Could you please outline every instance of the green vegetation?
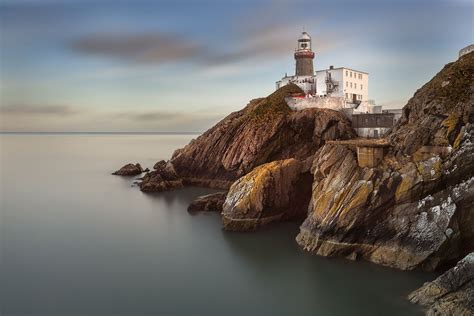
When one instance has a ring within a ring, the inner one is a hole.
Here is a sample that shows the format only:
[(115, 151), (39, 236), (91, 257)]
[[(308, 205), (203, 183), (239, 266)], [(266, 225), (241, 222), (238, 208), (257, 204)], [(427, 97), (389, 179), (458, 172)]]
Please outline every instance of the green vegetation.
[(457, 62), (447, 64), (442, 71), (435, 76), (427, 85), (430, 93), (433, 93), (436, 99), (443, 99), (444, 102), (448, 104), (448, 111), (455, 110), (456, 105), (461, 102), (467, 102), (471, 96), (471, 86), (473, 82), (474, 64), (474, 53), (470, 53), (460, 58)]
[(277, 90), (267, 97), (259, 101), (255, 106), (248, 114), (250, 118), (256, 120), (260, 121), (264, 121), (277, 115), (277, 116), (287, 114), (291, 112), (291, 110), (288, 106), (285, 101), (285, 97), (292, 95), (302, 94), (303, 92), (297, 85), (293, 84), (289, 84)]

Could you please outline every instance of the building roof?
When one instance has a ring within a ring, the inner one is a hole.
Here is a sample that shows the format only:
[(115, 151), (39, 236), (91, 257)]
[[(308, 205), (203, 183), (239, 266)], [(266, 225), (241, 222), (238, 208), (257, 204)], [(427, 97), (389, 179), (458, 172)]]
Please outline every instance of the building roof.
[(330, 68), (320, 70), (316, 70), (316, 72), (323, 72), (323, 71), (325, 72), (329, 70), (342, 70), (340, 69), (345, 70), (343, 69), (349, 70), (355, 72), (363, 73), (368, 75), (370, 73), (362, 71), (346, 67), (336, 67), (338, 68), (334, 68), (330, 69)]

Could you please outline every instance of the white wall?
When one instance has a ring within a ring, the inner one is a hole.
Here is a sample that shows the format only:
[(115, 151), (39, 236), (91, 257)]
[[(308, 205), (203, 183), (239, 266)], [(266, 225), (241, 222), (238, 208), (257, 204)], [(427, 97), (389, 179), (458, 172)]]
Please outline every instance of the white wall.
[(379, 127), (375, 128), (355, 128), (356, 132), (357, 132), (358, 136), (366, 138), (377, 138), (384, 137), (386, 133), (391, 129), (389, 128), (382, 128)]
[(315, 90), (316, 88), (316, 81), (314, 77), (312, 76), (289, 76), (283, 78), (279, 81), (276, 82), (276, 89), (278, 89), (290, 83), (294, 83), (300, 87), (305, 93), (308, 93)]
[(351, 94), (361, 95), (361, 99), (357, 99), (363, 101), (368, 101), (369, 83), (369, 74), (347, 68), (343, 68), (343, 75), (344, 97), (347, 92), (348, 96), (348, 100), (352, 100)]
[(332, 93), (331, 96), (338, 97), (342, 97), (344, 96), (342, 80), (343, 80), (342, 74), (343, 75), (342, 69), (333, 69), (331, 70), (324, 70), (316, 71), (316, 79), (317, 85), (316, 87), (317, 95), (321, 96), (326, 95), (327, 95), (326, 86), (326, 72), (331, 73), (331, 77), (334, 82), (338, 83), (338, 89), (337, 91)]
[(288, 106), (293, 110), (301, 110), (309, 108), (326, 108), (334, 110), (341, 110), (345, 107), (345, 102), (344, 98), (340, 97), (316, 97), (302, 98), (298, 98), (286, 97), (285, 100)]

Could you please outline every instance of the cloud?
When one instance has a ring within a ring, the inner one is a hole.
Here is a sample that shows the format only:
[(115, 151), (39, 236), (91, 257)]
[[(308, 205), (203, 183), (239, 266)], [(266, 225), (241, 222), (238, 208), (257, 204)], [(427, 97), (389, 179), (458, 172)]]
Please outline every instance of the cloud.
[(196, 42), (170, 33), (158, 32), (149, 32), (147, 33), (130, 34), (116, 33), (104, 33), (85, 36), (75, 40), (70, 43), (70, 47), (74, 50), (80, 53), (133, 61), (141, 63), (161, 63), (177, 61), (189, 59), (199, 54), (202, 49), (200, 44)]
[(161, 121), (180, 120), (189, 116), (188, 114), (180, 112), (175, 112), (155, 111), (135, 112), (130, 111), (126, 112), (119, 112), (112, 115), (117, 118), (130, 120), (135, 121)]
[(19, 104), (14, 105), (0, 106), (0, 113), (6, 114), (19, 115), (46, 115), (63, 116), (67, 116), (79, 113), (80, 111), (77, 109), (67, 105), (39, 105)]
[(114, 118), (144, 123), (149, 122), (165, 123), (168, 125), (179, 124), (183, 124), (188, 122), (197, 121), (213, 121), (219, 118), (223, 117), (223, 115), (212, 111), (189, 112), (185, 111), (181, 112), (172, 112), (157, 110), (153, 110), (151, 111), (136, 111), (114, 112), (109, 114), (114, 117)]
[[(144, 64), (161, 64), (179, 62), (190, 62), (199, 66), (208, 67), (227, 65), (244, 61), (267, 60), (291, 55), (296, 44), (296, 39), (299, 33), (291, 23), (285, 24), (272, 20), (251, 24), (259, 27), (250, 29), (246, 26), (236, 27), (235, 32), (226, 35), (226, 45), (215, 44), (223, 42), (214, 38), (208, 41), (202, 39), (198, 40), (185, 37), (177, 34), (160, 31), (126, 34), (114, 32), (95, 34), (80, 37), (68, 43), (70, 49), (78, 53), (93, 56), (99, 56), (117, 59), (123, 61)], [(315, 34), (313, 39), (318, 52), (334, 45), (336, 36), (332, 32), (324, 35)]]

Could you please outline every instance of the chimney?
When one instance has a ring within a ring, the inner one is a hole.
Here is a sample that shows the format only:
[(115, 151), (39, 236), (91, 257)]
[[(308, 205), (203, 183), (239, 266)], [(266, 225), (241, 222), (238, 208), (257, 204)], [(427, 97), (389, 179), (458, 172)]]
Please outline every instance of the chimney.
[(329, 67), (330, 70), (333, 70), (334, 68), (333, 64), (332, 66), (331, 64)]

